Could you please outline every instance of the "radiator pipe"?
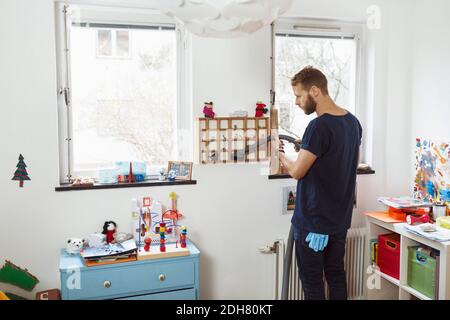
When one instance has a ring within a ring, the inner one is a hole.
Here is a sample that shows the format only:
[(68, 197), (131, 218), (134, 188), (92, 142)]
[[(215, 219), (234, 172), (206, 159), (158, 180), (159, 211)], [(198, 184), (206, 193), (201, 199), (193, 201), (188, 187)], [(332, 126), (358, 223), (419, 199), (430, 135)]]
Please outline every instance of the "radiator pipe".
[(290, 270), (292, 262), (293, 250), (294, 242), (293, 231), (293, 225), (291, 224), (289, 233), (288, 237), (286, 251), (283, 266), (283, 276), (282, 283), (281, 300), (288, 300), (289, 282), (290, 274)]

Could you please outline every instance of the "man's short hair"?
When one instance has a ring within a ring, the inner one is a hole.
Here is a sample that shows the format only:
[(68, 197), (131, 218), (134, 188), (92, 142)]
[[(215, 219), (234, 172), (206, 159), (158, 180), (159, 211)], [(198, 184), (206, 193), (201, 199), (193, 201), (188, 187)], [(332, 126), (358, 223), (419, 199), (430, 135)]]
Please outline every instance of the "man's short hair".
[(295, 86), (300, 83), (305, 90), (309, 91), (312, 86), (316, 86), (321, 90), (323, 95), (328, 95), (328, 84), (326, 76), (319, 70), (314, 68), (311, 66), (307, 66), (295, 75), (291, 80), (291, 86)]

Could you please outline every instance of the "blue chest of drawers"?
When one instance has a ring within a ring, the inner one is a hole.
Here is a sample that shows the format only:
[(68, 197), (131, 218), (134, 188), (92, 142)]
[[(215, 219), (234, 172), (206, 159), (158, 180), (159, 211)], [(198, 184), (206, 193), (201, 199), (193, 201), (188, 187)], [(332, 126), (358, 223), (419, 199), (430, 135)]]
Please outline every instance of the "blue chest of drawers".
[(113, 299), (132, 300), (191, 300), (199, 298), (199, 261), (200, 253), (193, 243), (188, 240), (187, 244), (191, 255), (179, 257), (137, 261), (89, 267), (84, 266), (82, 258), (78, 255), (68, 255), (65, 250), (61, 250), (59, 271), (60, 269), (61, 293), (62, 299), (69, 300)]

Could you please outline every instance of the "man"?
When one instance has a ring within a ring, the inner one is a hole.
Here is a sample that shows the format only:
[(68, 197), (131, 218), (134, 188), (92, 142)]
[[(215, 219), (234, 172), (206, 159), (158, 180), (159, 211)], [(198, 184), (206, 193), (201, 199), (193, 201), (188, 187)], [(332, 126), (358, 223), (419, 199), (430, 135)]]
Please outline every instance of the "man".
[(346, 275), (344, 268), (345, 243), (347, 232), (350, 226), (355, 193), (356, 175), (362, 132), (361, 126), (357, 118), (346, 110), (336, 105), (328, 94), (327, 79), (321, 71), (307, 66), (292, 78), (291, 83), (296, 99), (296, 104), (308, 115), (315, 112), (318, 117), (310, 122), (303, 135), (301, 147), (296, 161), (292, 161), (284, 155), (283, 144), (280, 143), (280, 161), (294, 179), (298, 179), (295, 210), (292, 220), (299, 273), (306, 299), (325, 299), (323, 277), (324, 273), (330, 290), (329, 299), (347, 299)]

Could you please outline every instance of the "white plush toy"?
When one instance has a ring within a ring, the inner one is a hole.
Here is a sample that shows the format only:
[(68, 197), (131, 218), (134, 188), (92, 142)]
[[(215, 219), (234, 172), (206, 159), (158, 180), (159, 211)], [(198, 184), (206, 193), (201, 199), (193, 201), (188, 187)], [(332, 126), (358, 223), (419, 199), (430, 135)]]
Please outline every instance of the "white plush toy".
[(83, 249), (84, 245), (84, 239), (76, 238), (70, 238), (72, 239), (68, 239), (66, 246), (66, 250), (68, 254), (77, 254)]

